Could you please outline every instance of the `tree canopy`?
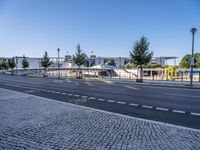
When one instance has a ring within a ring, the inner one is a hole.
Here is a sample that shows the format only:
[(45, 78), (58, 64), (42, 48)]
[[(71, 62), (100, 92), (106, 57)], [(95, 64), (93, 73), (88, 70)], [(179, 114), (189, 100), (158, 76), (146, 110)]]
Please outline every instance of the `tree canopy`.
[(29, 67), (29, 63), (25, 56), (24, 55), (21, 63), (22, 63), (22, 68), (25, 69)]
[(8, 64), (11, 69), (15, 68), (16, 64), (14, 58), (10, 59), (8, 59)]
[(79, 44), (78, 44), (76, 48), (77, 49), (77, 53), (76, 51), (75, 55), (73, 55), (73, 60), (76, 65), (80, 67), (82, 65), (85, 63), (86, 54), (82, 51)]
[(1, 69), (3, 69), (7, 70), (9, 67), (8, 63), (5, 58), (4, 60), (3, 58), (3, 62), (2, 60), (0, 67), (1, 65)]
[(154, 53), (149, 50), (149, 44), (151, 43), (149, 43), (147, 38), (143, 36), (142, 36), (139, 41), (136, 41), (133, 47), (131, 53), (130, 51), (130, 56), (134, 65), (136, 65), (141, 68), (145, 65), (149, 64), (152, 58), (153, 54)]
[(44, 53), (43, 57), (41, 61), (41, 65), (45, 68), (46, 68), (50, 67), (53, 63), (48, 56), (48, 54), (45, 50), (45, 55)]
[[(182, 59), (180, 63), (179, 64), (180, 69), (181, 68), (186, 69), (190, 68), (190, 64), (191, 56), (190, 54), (186, 54)], [(200, 53), (195, 53), (194, 56), (194, 68), (200, 68)]]

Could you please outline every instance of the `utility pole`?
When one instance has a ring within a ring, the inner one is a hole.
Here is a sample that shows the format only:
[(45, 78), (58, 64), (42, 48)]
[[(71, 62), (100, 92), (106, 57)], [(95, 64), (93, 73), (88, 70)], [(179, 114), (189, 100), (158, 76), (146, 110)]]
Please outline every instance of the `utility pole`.
[(190, 84), (192, 87), (193, 83), (193, 73), (194, 59), (194, 36), (197, 30), (196, 28), (192, 28), (190, 31), (192, 34), (192, 53), (190, 65), (191, 65), (190, 78)]
[(60, 49), (59, 48), (57, 49), (58, 55), (58, 62), (57, 60), (58, 66), (58, 78), (60, 78)]

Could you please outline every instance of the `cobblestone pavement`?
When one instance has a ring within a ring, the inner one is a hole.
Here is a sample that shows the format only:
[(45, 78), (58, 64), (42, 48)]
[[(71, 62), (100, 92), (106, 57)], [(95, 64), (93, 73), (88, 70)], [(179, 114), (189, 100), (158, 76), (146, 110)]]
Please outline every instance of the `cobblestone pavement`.
[(0, 89), (0, 149), (4, 150), (7, 149), (51, 149), (90, 150), (94, 149), (99, 150), (127, 150), (125, 149), (132, 150), (174, 150), (200, 150), (200, 131), (159, 123), (139, 119), (93, 109), (81, 107), (70, 104), (33, 96), (12, 91)]

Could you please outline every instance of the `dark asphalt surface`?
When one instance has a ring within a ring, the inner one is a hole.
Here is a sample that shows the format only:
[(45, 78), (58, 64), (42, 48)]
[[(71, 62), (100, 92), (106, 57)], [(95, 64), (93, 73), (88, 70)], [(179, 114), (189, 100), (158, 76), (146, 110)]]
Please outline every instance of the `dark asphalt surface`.
[[(107, 81), (98, 81), (76, 80), (58, 80), (47, 78), (28, 77), (22, 76), (16, 76), (6, 75), (0, 74), (0, 88), (4, 88), (22, 92), (43, 97), (50, 98), (56, 100), (68, 102), (99, 109), (128, 115), (137, 117), (169, 123), (193, 128), (200, 129), (200, 115), (193, 115), (190, 113), (195, 113), (200, 114), (200, 90), (198, 89), (177, 88), (173, 87), (161, 87), (151, 86), (135, 85), (114, 83)], [(56, 91), (59, 93), (55, 93), (38, 90), (31, 90), (28, 88), (42, 89), (52, 91)], [(80, 96), (86, 96), (96, 98), (89, 100), (82, 100)], [(132, 102), (133, 104), (137, 104), (140, 106), (131, 106)], [(105, 101), (100, 101), (97, 99), (105, 99)], [(60, 94), (62, 92), (67, 93), (66, 95)], [(68, 93), (75, 95), (71, 96), (67, 95)], [(116, 102), (124, 102), (121, 104)], [(162, 108), (167, 109), (163, 111)]]

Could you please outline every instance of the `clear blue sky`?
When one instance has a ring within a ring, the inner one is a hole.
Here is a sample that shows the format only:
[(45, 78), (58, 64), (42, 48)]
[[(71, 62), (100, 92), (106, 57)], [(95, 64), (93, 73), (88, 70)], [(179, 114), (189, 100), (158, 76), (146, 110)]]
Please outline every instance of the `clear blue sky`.
[(143, 35), (149, 38), (151, 51), (154, 51), (154, 56), (176, 56), (181, 57), (185, 54), (191, 52), (191, 39), (190, 28), (195, 27), (199, 30), (196, 35), (196, 40), (195, 51), (200, 52), (200, 0), (0, 0), (0, 56), (19, 56), (23, 55), (37, 57), (42, 56), (45, 50), (49, 53), (50, 56), (56, 56), (58, 46), (61, 50), (61, 55), (65, 55), (67, 50), (70, 54), (74, 54), (78, 41), (80, 44), (82, 49), (89, 55), (92, 50), (98, 56), (128, 56), (133, 44), (137, 40)]

